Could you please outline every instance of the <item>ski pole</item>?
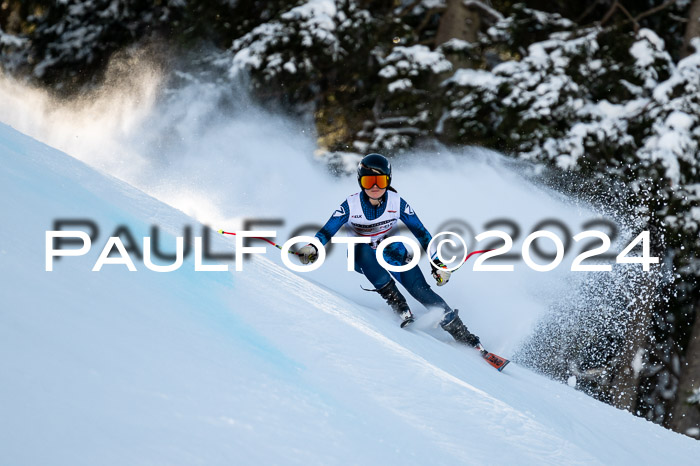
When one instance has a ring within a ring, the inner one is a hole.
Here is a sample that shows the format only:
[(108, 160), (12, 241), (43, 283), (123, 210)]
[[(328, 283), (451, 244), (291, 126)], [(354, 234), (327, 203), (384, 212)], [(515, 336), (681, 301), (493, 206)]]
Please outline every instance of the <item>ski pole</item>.
[[(494, 251), (494, 249), (490, 249), (486, 250), (482, 250), (474, 251), (468, 254), (465, 259), (464, 262), (457, 267), (453, 270), (450, 272), (454, 272), (463, 266), (466, 262), (472, 255), (484, 253), (492, 251)], [(447, 266), (444, 266), (440, 268), (447, 268)], [(433, 263), (433, 261), (431, 258), (430, 262)]]
[[(276, 247), (281, 250), (282, 248), (281, 246), (264, 237), (249, 237), (255, 239), (260, 239)], [(219, 229), (221, 230), (216, 231), (221, 234), (226, 234), (235, 236), (237, 234), (234, 232), (230, 232)], [(288, 250), (288, 254), (301, 255), (297, 252), (294, 252), (290, 250)]]
[[(468, 254), (464, 262), (465, 262), (473, 255), (487, 252), (494, 251), (494, 249), (491, 249), (487, 250), (482, 250), (474, 251)], [(461, 265), (460, 266), (461, 268)]]
[[(468, 254), (463, 263), (458, 267), (453, 272), (460, 268), (472, 255), (493, 251), (493, 248), (488, 250), (484, 250), (474, 251)], [(266, 238), (262, 237), (250, 237), (250, 238), (262, 240), (272, 245), (281, 250), (282, 248), (281, 246)], [(226, 234), (235, 236), (237, 234), (234, 232), (229, 232), (220, 229), (216, 231), (221, 234)], [(290, 254), (299, 255), (299, 253), (289, 250), (288, 253)]]

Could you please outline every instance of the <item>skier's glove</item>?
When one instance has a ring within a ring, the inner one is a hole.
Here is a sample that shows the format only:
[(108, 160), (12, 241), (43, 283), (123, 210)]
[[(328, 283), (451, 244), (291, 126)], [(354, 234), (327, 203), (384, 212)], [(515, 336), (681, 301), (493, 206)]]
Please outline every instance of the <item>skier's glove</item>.
[(435, 259), (431, 261), (432, 275), (435, 279), (437, 283), (437, 286), (442, 286), (446, 284), (449, 280), (452, 273), (444, 268), (446, 267), (439, 259)]
[(312, 244), (308, 244), (301, 248), (298, 252), (297, 256), (302, 264), (306, 264), (313, 263), (317, 260), (318, 256), (318, 251), (316, 247)]

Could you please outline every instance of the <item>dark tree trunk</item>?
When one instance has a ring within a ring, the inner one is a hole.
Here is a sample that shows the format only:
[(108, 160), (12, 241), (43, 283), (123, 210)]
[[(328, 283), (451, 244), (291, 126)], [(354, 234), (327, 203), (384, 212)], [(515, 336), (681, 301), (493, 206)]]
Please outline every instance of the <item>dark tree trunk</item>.
[(640, 381), (640, 373), (639, 368), (635, 368), (635, 359), (641, 357), (648, 346), (648, 337), (651, 326), (651, 317), (654, 311), (653, 305), (654, 301), (653, 294), (654, 285), (652, 280), (648, 280), (638, 285), (636, 302), (630, 308), (630, 317), (627, 323), (625, 342), (613, 364), (613, 376), (610, 382), (610, 389), (611, 401), (614, 406), (633, 412), (636, 407), (638, 395), (637, 389)]
[(684, 37), (684, 41), (680, 56), (683, 58), (691, 54), (696, 51), (690, 42), (692, 38), (700, 38), (700, 0), (693, 0), (689, 8), (688, 21)]
[[(695, 311), (696, 316), (688, 348), (685, 357), (685, 363), (682, 367), (681, 371), (678, 395), (672, 416), (671, 425), (676, 431), (700, 438), (700, 401), (693, 404), (686, 402), (694, 391), (700, 390), (700, 302), (697, 303)], [(700, 3), (697, 0), (693, 3)]]
[(462, 0), (447, 0), (447, 6), (441, 17), (435, 40), (437, 46), (454, 38), (460, 39), (472, 43), (476, 42), (480, 24), (480, 17), (477, 10), (465, 6)]

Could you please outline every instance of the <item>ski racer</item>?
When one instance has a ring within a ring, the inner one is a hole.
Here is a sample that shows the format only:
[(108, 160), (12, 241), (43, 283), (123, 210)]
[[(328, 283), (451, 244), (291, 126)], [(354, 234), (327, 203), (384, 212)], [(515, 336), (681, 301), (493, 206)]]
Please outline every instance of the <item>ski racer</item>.
[[(354, 244), (355, 270), (365, 276), (389, 305), (402, 319), (401, 328), (413, 322), (413, 315), (404, 297), (396, 286), (396, 280), (418, 301), (428, 308), (439, 308), (445, 311), (440, 326), (454, 337), (456, 341), (474, 347), (479, 346), (480, 339), (470, 332), (459, 317), (457, 309), (453, 309), (428, 285), (418, 265), (405, 272), (389, 272), (378, 263), (376, 256), (376, 249), (379, 243), (396, 232), (398, 221), (402, 221), (417, 239), (424, 250), (429, 254), (428, 247), (432, 237), (410, 206), (391, 185), (392, 178), (391, 165), (383, 155), (374, 153), (366, 156), (358, 164), (357, 179), (362, 191), (351, 195), (345, 200), (315, 236), (325, 246), (344, 224), (349, 236), (370, 237), (370, 244)], [(411, 261), (411, 256), (402, 242), (395, 242), (385, 247), (383, 255), (385, 261), (392, 265), (404, 265)], [(440, 287), (448, 282), (451, 274), (434, 254), (431, 261), (432, 275)], [(302, 264), (314, 263), (318, 256), (318, 249), (312, 244), (307, 244), (298, 251), (298, 258)]]

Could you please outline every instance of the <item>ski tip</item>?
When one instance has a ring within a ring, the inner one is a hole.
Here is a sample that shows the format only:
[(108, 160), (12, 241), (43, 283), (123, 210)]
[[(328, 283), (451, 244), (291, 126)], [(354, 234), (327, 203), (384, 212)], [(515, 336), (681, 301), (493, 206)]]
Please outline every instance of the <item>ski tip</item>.
[(216, 233), (223, 234), (223, 230), (221, 229), (220, 229), (216, 231), (218, 232)]
[(510, 361), (506, 359), (505, 359), (503, 364), (497, 370), (500, 372), (502, 372), (504, 368), (508, 365)]
[(478, 345), (474, 348), (479, 351), (481, 355), (486, 361), (489, 364), (500, 372), (503, 370), (510, 361), (506, 359), (495, 354), (491, 353), (484, 349), (482, 345)]

